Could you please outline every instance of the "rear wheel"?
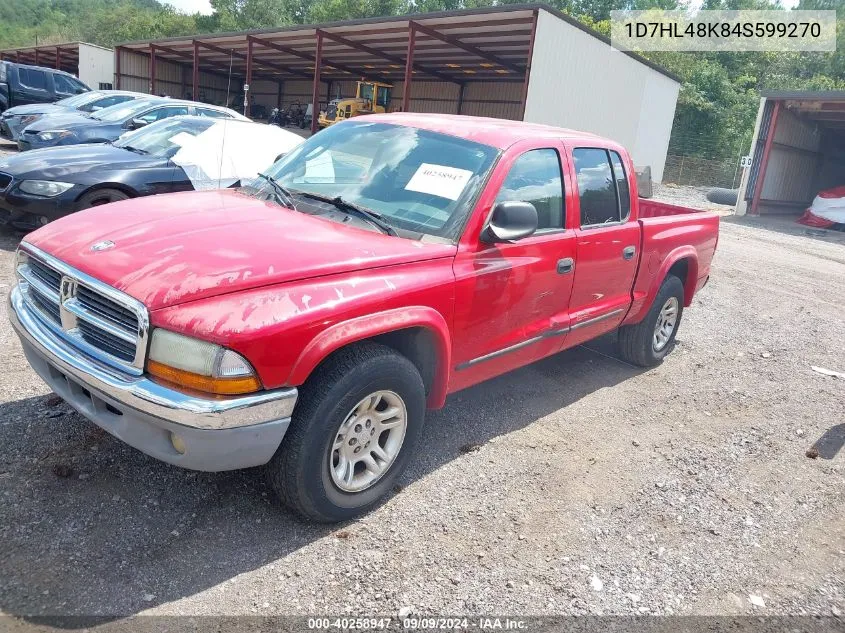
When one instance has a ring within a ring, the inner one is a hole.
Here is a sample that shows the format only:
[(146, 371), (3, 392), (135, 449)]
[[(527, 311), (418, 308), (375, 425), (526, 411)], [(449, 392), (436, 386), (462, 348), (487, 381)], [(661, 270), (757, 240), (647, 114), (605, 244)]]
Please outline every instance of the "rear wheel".
[(657, 366), (671, 350), (680, 324), (683, 311), (684, 291), (683, 282), (673, 275), (667, 277), (661, 286), (653, 303), (646, 316), (639, 324), (620, 327), (618, 337), (619, 352), (623, 359), (633, 364), (645, 367)]
[(78, 202), (78, 207), (80, 210), (113, 202), (129, 199), (130, 196), (124, 192), (116, 189), (104, 188), (90, 191), (81, 196)]
[(302, 388), (290, 427), (279, 449), (267, 466), (269, 481), (284, 503), (303, 516), (321, 522), (332, 522), (350, 519), (370, 509), (391, 489), (413, 454), (423, 426), (425, 399), (423, 382), (417, 369), (407, 358), (387, 347), (372, 343), (361, 343), (339, 351), (318, 368)]

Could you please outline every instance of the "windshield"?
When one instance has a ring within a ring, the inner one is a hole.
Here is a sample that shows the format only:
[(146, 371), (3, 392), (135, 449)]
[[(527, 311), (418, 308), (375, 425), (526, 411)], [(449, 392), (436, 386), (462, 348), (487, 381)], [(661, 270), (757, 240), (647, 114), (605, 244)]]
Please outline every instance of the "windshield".
[(155, 123), (125, 135), (115, 142), (114, 146), (123, 148), (157, 157), (169, 158), (173, 156), (184, 143), (187, 135), (194, 137), (214, 125), (214, 120), (170, 118)]
[[(461, 231), (466, 217), (498, 153), (496, 148), (443, 134), (398, 125), (349, 121), (335, 125), (310, 138), (270, 168), (267, 173), (293, 194), (302, 193), (342, 199), (377, 213), (390, 226), (403, 231), (456, 239)], [(297, 208), (302, 211), (302, 206), (297, 198)]]
[(94, 91), (90, 91), (71, 96), (60, 100), (56, 102), (56, 105), (75, 108), (89, 102), (93, 101), (102, 97), (101, 93)]
[(137, 114), (153, 106), (150, 101), (143, 99), (139, 99), (133, 101), (121, 103), (101, 110), (91, 116), (92, 119), (108, 122), (119, 122), (133, 117)]

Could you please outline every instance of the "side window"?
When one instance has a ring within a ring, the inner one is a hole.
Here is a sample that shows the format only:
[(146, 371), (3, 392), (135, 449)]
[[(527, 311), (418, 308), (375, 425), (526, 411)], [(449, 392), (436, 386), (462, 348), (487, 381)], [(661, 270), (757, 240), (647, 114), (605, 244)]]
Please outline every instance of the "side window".
[(47, 90), (46, 74), (44, 71), (20, 68), (19, 71), (19, 75), (20, 83), (25, 86), (30, 88), (42, 90)]
[(231, 118), (229, 114), (224, 112), (208, 108), (196, 108), (196, 112), (198, 116), (213, 118)]
[(616, 182), (622, 221), (626, 220), (630, 214), (630, 196), (629, 185), (626, 172), (620, 155), (616, 152), (611, 150), (610, 153), (612, 168)]
[(153, 110), (139, 117), (142, 120), (150, 123), (167, 118), (175, 116), (186, 115), (188, 114), (188, 110), (187, 106), (168, 106)]
[(133, 97), (129, 95), (114, 95), (98, 99), (80, 108), (80, 110), (91, 112), (102, 109), (128, 101), (133, 99)]
[(529, 150), (513, 163), (499, 191), (496, 202), (509, 201), (531, 202), (538, 211), (538, 230), (564, 228), (564, 211), (560, 161), (557, 152), (552, 149)]
[(78, 92), (77, 88), (67, 77), (54, 73), (53, 78), (55, 90), (58, 93), (72, 95)]
[(609, 160), (607, 151), (603, 149), (591, 148), (575, 148), (573, 152), (580, 204), (581, 220), (581, 226), (599, 225), (619, 221), (620, 217), (615, 183)]

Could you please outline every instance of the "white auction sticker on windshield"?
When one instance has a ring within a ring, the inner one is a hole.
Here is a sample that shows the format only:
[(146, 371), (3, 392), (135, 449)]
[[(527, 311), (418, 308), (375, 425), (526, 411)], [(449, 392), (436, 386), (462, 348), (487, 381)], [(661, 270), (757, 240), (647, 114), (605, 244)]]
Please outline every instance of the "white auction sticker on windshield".
[(406, 190), (434, 195), (452, 200), (458, 200), (474, 172), (468, 170), (447, 166), (426, 163), (422, 163), (405, 187)]

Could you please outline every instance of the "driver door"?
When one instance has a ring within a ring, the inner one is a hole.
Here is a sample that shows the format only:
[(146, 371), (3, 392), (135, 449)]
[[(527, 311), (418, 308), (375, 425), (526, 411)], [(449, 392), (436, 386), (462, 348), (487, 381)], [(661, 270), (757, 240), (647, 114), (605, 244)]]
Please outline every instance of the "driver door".
[(515, 200), (533, 203), (538, 213), (538, 230), (531, 236), (512, 242), (487, 243), (481, 240), (479, 230), (469, 229), (461, 242), (453, 267), (456, 279), (452, 389), (460, 389), (526, 364), (559, 350), (568, 329), (568, 307), (573, 284), (576, 241), (574, 230), (566, 229), (567, 192), (571, 188), (564, 178), (566, 156), (562, 145), (538, 146), (522, 143), (513, 148), (503, 157), (480, 200), (486, 219), (497, 201)]

